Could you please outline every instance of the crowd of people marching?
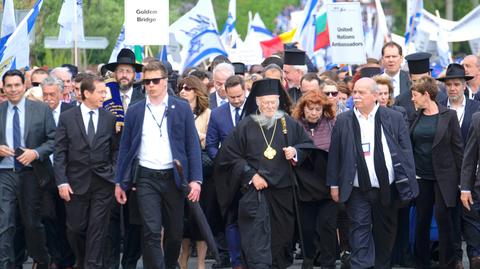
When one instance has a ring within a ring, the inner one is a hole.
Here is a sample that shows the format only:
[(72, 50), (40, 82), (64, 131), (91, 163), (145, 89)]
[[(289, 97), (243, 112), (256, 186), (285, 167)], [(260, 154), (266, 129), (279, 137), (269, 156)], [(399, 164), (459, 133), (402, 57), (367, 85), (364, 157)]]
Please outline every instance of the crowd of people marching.
[(207, 70), (193, 67), (180, 74), (168, 63), (147, 57), (140, 65), (131, 50), (122, 48), (115, 62), (99, 66), (98, 72), (82, 71), (69, 63), (52, 69), (10, 70), (3, 75), (0, 102), (0, 269), (21, 268), (29, 256), (33, 259), (33, 268), (135, 268), (142, 256), (144, 268), (188, 268), (190, 255), (196, 255), (198, 269), (206, 269), (206, 258), (217, 258), (211, 268), (287, 268), (297, 259), (303, 259), (302, 268), (336, 268), (339, 259), (341, 268), (390, 268), (394, 266), (421, 268), (463, 268), (462, 242), (466, 244), (470, 268), (480, 268), (480, 180), (477, 175), (480, 152), (480, 74), (480, 56), (467, 55), (461, 64), (451, 63), (440, 78), (432, 78), (428, 53), (403, 54), (401, 46), (391, 41), (383, 46), (381, 59), (368, 59), (364, 65), (347, 67), (332, 65), (319, 73), (302, 50), (293, 48), (275, 54), (255, 65), (232, 63), (224, 56), (215, 57)]

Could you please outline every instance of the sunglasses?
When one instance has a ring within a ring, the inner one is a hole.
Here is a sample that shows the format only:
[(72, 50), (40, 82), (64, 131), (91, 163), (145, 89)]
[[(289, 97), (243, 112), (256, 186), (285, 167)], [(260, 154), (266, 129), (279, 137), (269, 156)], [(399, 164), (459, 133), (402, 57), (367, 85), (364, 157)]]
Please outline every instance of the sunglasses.
[(185, 84), (182, 88), (182, 90), (189, 91), (191, 91), (195, 89), (196, 88), (186, 86)]
[(39, 82), (31, 82), (31, 85), (34, 87), (40, 86), (42, 84)]
[(337, 91), (335, 92), (324, 92), (325, 95), (335, 97), (337, 96), (339, 92)]
[(168, 77), (162, 77), (160, 78), (144, 79), (142, 80), (142, 84), (147, 85), (148, 85), (153, 82), (154, 85), (158, 85), (160, 82), (162, 80)]

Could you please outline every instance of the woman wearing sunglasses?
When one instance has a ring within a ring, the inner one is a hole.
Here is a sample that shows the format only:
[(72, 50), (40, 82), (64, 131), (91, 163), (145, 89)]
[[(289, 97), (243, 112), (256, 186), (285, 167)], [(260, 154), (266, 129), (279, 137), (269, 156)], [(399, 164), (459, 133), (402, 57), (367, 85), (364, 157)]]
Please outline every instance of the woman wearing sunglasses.
[[(178, 84), (179, 96), (185, 99), (189, 102), (191, 108), (194, 115), (197, 132), (200, 139), (202, 150), (202, 160), (207, 154), (203, 154), (205, 147), (205, 141), (208, 124), (210, 117), (211, 111), (209, 108), (209, 103), (206, 86), (200, 79), (194, 76), (189, 76), (182, 79)], [(198, 269), (205, 269), (205, 259), (207, 251), (207, 245), (203, 238), (199, 237), (200, 233), (197, 226), (187, 210), (185, 213), (186, 221), (184, 227), (184, 237), (181, 248), (181, 254), (179, 258), (179, 264), (181, 269), (188, 269), (188, 260), (190, 252), (190, 241), (196, 241), (198, 259), (197, 266)], [(204, 182), (208, 180), (209, 174), (205, 166), (204, 168)], [(206, 205), (202, 202), (206, 199), (200, 199), (200, 203), (205, 212)]]
[(348, 109), (345, 104), (338, 99), (339, 91), (337, 87), (337, 83), (332, 80), (328, 79), (325, 79), (320, 87), (320, 90), (326, 95), (329, 101), (333, 104), (333, 108), (335, 112), (336, 116), (337, 115), (348, 110)]

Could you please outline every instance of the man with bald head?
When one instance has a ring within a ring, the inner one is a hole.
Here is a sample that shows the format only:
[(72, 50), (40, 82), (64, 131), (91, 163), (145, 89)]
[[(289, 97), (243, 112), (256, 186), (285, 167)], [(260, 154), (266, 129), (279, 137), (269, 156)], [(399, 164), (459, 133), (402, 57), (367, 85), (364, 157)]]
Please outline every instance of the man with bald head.
[(464, 59), (462, 63), (463, 67), (465, 68), (465, 72), (467, 76), (471, 76), (474, 78), (467, 82), (467, 90), (465, 93), (468, 99), (480, 100), (480, 92), (478, 91), (480, 88), (480, 57), (475, 55), (467, 55)]
[(378, 88), (374, 80), (370, 78), (362, 78), (355, 83), (352, 96), (356, 108), (338, 115), (332, 134), (327, 172), (327, 184), (330, 188), (332, 199), (337, 202), (345, 203), (347, 212), (351, 221), (350, 232), (351, 256), (351, 268), (390, 268), (390, 259), (397, 228), (397, 213), (396, 202), (401, 201), (409, 201), (418, 195), (418, 186), (416, 182), (413, 155), (408, 131), (404, 123), (402, 113), (380, 106), (376, 102)]

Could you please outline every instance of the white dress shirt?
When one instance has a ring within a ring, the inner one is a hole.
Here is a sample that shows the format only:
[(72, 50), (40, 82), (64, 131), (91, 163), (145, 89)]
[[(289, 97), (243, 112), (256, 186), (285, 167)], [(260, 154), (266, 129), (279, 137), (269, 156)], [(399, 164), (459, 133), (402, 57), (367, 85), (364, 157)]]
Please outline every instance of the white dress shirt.
[(393, 96), (396, 97), (399, 95), (400, 95), (400, 69), (393, 77), (388, 75), (389, 74), (385, 73), (383, 74), (387, 76), (391, 79), (393, 88)]
[(463, 122), (465, 111), (466, 103), (466, 99), (463, 95), (463, 100), (461, 105), (459, 107), (455, 108), (451, 106), (449, 99), (447, 101), (447, 107), (450, 109), (455, 110), (457, 114), (457, 118), (459, 122), (460, 127), (461, 126)]
[(133, 91), (133, 87), (131, 87), (125, 92), (120, 91), (120, 94), (121, 100), (124, 100), (125, 104), (122, 103), (123, 106), (128, 109), (129, 105), (130, 104)]
[(140, 166), (157, 170), (161, 170), (173, 168), (173, 159), (170, 146), (167, 124), (168, 118), (168, 93), (160, 105), (153, 105), (147, 95), (146, 103), (140, 148), (138, 156)]
[(219, 96), (217, 91), (215, 91), (217, 106), (218, 107), (222, 105), (223, 103), (228, 102), (227, 98), (223, 99)]
[(53, 117), (55, 122), (55, 126), (58, 126), (59, 118), (61, 111), (61, 104), (62, 104), (60, 101), (59, 103), (55, 109), (53, 110), (52, 111)]
[(82, 117), (86, 133), (88, 132), (88, 126), (90, 118), (90, 111), (93, 111), (92, 120), (93, 120), (94, 128), (95, 133), (96, 133), (98, 122), (99, 113), (98, 108), (93, 110), (89, 108), (84, 104), (83, 103), (80, 105), (81, 113)]
[[(236, 126), (235, 120), (236, 108), (237, 107), (232, 106), (229, 102), (229, 106), (231, 114), (231, 115), (233, 126)], [(242, 113), (244, 104), (242, 104), (241, 108), (240, 106), (239, 114), (241, 115)]]
[[(354, 109), (354, 113), (359, 123), (361, 135), (361, 139), (362, 145), (369, 145), (369, 154), (364, 154), (365, 161), (368, 169), (370, 178), (371, 186), (375, 188), (379, 188), (379, 182), (377, 176), (375, 172), (374, 159), (375, 137), (375, 115), (378, 110), (379, 105), (375, 105), (374, 109), (373, 109), (366, 119), (357, 109)], [(381, 138), (383, 150), (384, 154), (385, 162), (388, 172), (389, 181), (390, 185), (394, 179), (394, 173), (390, 151), (385, 137), (384, 131), (382, 126)], [(353, 184), (355, 187), (359, 187), (358, 178), (358, 173), (357, 171)]]

